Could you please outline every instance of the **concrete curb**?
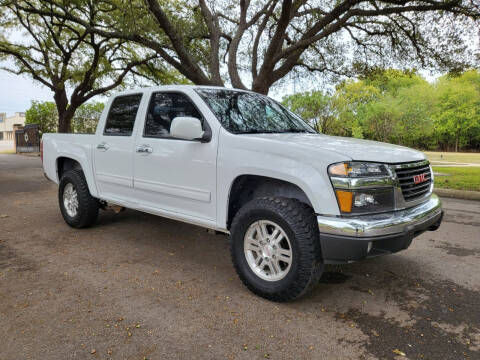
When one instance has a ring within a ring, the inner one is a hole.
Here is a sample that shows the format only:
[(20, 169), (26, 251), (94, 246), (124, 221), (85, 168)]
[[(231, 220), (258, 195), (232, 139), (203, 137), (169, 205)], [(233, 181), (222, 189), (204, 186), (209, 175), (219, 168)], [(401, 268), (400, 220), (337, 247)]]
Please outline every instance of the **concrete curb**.
[(28, 153), (18, 153), (16, 154), (26, 156), (33, 157), (39, 157), (40, 155), (40, 153), (38, 152), (30, 152)]
[(478, 191), (457, 190), (453, 189), (434, 189), (434, 193), (441, 197), (456, 198), (460, 199), (475, 200), (480, 201), (480, 192)]

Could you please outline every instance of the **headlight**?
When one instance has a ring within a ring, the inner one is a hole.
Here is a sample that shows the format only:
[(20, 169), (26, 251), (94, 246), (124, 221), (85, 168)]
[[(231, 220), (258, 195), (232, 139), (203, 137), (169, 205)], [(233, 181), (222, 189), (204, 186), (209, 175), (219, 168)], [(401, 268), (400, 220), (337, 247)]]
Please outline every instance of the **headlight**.
[(360, 214), (386, 212), (394, 210), (394, 196), (393, 179), (386, 164), (358, 162), (346, 162), (329, 165), (328, 170), (336, 195), (340, 210), (342, 214)]
[(352, 162), (347, 162), (343, 163), (339, 163), (330, 165), (328, 169), (330, 176), (353, 177), (385, 176), (389, 175), (387, 168), (384, 164), (374, 163)]

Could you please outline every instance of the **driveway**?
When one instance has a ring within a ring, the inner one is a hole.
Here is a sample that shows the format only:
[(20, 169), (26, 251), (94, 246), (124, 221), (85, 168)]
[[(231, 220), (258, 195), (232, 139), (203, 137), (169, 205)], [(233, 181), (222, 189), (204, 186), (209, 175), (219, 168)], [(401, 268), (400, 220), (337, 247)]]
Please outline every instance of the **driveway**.
[(209, 234), (202, 228), (130, 210), (121, 213), (101, 212), (97, 225), (90, 229), (76, 230), (69, 228), (62, 219), (57, 204), (56, 186), (43, 177), (39, 158), (0, 154), (0, 359), (382, 359), (480, 359), (480, 202), (444, 199), (445, 219), (439, 231), (425, 233), (416, 239), (408, 250), (397, 254), (342, 266), (329, 266), (313, 293), (296, 302), (284, 304), (273, 303), (252, 295), (239, 281), (231, 264), (227, 236)]

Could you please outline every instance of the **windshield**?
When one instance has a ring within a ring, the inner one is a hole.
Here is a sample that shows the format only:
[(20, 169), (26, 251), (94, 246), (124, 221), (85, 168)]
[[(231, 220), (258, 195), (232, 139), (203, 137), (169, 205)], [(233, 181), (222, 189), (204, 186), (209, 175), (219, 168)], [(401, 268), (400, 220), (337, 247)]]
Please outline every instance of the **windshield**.
[(247, 133), (279, 133), (296, 132), (317, 133), (300, 118), (273, 100), (263, 95), (253, 93), (221, 89), (197, 89), (196, 91), (208, 105), (221, 123), (223, 127), (230, 132), (238, 134)]

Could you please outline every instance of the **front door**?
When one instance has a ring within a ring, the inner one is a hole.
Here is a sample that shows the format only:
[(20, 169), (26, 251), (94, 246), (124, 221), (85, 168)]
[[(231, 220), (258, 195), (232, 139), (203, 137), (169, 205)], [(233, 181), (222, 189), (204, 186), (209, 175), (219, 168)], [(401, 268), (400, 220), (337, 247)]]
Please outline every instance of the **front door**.
[(207, 143), (177, 139), (170, 137), (170, 126), (173, 119), (178, 116), (188, 116), (200, 118), (205, 129), (208, 124), (189, 97), (183, 92), (157, 92), (152, 94), (149, 103), (143, 131), (137, 137), (136, 149), (134, 161), (134, 186), (140, 206), (152, 210), (171, 214), (173, 216), (177, 213), (208, 222), (216, 220), (215, 198), (216, 194), (216, 138)]
[(100, 196), (100, 198), (112, 201), (119, 200), (120, 203), (134, 203), (133, 178), (133, 157), (135, 142), (134, 130), (138, 111), (143, 94), (132, 94), (130, 95), (121, 95), (115, 98), (111, 104), (103, 130), (97, 132), (97, 140), (94, 144), (94, 160), (95, 176)]

